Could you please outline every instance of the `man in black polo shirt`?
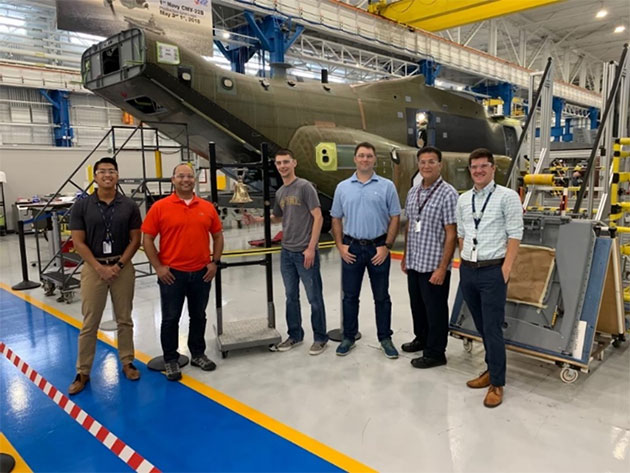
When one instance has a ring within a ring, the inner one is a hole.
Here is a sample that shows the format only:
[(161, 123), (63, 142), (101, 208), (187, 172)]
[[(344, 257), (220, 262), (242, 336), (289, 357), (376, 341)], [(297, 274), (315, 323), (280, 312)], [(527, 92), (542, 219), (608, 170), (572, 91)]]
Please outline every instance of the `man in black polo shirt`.
[(82, 311), (84, 319), (78, 342), (77, 376), (69, 388), (69, 394), (75, 394), (83, 390), (88, 381), (94, 358), (98, 330), (108, 293), (110, 293), (118, 332), (118, 349), (124, 375), (131, 380), (138, 380), (141, 374), (133, 364), (134, 355), (132, 309), (135, 281), (135, 273), (131, 260), (140, 245), (142, 221), (138, 207), (131, 199), (117, 192), (118, 168), (115, 160), (106, 156), (94, 164), (95, 183), (99, 187), (92, 195), (76, 202), (71, 211), (70, 226), (74, 247), (84, 260), (81, 276)]

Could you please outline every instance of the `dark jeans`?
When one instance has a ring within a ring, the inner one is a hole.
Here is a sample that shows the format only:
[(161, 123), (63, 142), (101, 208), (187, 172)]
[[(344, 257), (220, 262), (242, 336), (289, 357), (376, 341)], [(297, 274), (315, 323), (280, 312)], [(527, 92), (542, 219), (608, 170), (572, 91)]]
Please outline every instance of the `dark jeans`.
[(435, 285), (429, 282), (432, 272), (421, 273), (413, 270), (408, 270), (407, 275), (408, 286), (415, 338), (420, 340), (424, 347), (423, 356), (430, 358), (444, 360), (448, 334), (448, 318), (449, 314), (448, 301), (451, 274), (448, 270), (442, 285)]
[(161, 343), (165, 362), (179, 359), (178, 347), (179, 329), (179, 321), (181, 316), (184, 300), (187, 299), (190, 322), (189, 323), (188, 346), (192, 357), (202, 356), (205, 351), (206, 308), (209, 298), (211, 282), (203, 282), (203, 276), (208, 270), (204, 267), (201, 271), (187, 272), (170, 269), (175, 278), (174, 284), (168, 285), (158, 280), (160, 291), (162, 318), (161, 327)]
[(299, 283), (300, 279), (304, 286), (311, 309), (311, 321), (315, 342), (327, 342), (325, 307), (322, 292), (322, 282), (320, 271), (319, 251), (315, 253), (315, 259), (313, 265), (308, 269), (304, 268), (304, 256), (302, 252), (292, 252), (283, 248), (281, 252), (281, 272), (285, 288), (286, 302), (286, 316), (289, 338), (298, 341), (302, 341), (304, 337), (302, 326)]
[(504, 281), (501, 265), (478, 268), (473, 268), (462, 265), (460, 269), (460, 287), (465, 301), (472, 315), (477, 330), (483, 340), (485, 351), (485, 359), (490, 375), (491, 384), (495, 386), (505, 386), (506, 360), (505, 342), (503, 336), (503, 326), (505, 315), (505, 309), (507, 286)]
[[(354, 240), (350, 245), (349, 250), (356, 258), (355, 263), (349, 264), (342, 260), (343, 320), (343, 337), (354, 341), (358, 331), (359, 296), (366, 267), (367, 268), (374, 300), (378, 340), (382, 341), (391, 338), (391, 301), (388, 290), (391, 261), (390, 255), (381, 265), (373, 265), (370, 260), (376, 253), (376, 247), (372, 245), (361, 245)], [(346, 239), (344, 236), (344, 243), (348, 244)]]

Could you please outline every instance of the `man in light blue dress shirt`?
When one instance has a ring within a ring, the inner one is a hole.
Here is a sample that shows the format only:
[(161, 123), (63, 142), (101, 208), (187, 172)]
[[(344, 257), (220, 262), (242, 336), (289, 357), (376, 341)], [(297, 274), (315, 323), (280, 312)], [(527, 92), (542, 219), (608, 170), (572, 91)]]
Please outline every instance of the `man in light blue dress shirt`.
[(399, 356), (391, 340), (391, 300), (389, 294), (389, 275), (391, 263), (390, 251), (396, 238), (401, 211), (399, 199), (393, 182), (378, 175), (373, 171), (377, 160), (375, 147), (369, 143), (360, 143), (355, 147), (354, 156), (356, 172), (349, 178), (339, 183), (335, 191), (331, 212), (333, 236), (342, 260), (343, 320), (343, 339), (336, 352), (340, 356), (346, 356), (354, 346), (358, 328), (359, 295), (364, 274), (367, 269), (374, 298), (378, 339), (387, 358), (395, 359)]
[(515, 191), (494, 183), (495, 168), (493, 155), (489, 150), (481, 148), (473, 151), (469, 157), (469, 170), (475, 187), (459, 197), (456, 210), (458, 239), (461, 260), (460, 273), (460, 288), (467, 306), (471, 313), (476, 327), (483, 340), (487, 370), (478, 377), (466, 383), (471, 388), (489, 388), (484, 401), (485, 407), (496, 407), (502, 402), (506, 368), (506, 358), (503, 328), (508, 279), (515, 259), (523, 232), (523, 211), (519, 196)]

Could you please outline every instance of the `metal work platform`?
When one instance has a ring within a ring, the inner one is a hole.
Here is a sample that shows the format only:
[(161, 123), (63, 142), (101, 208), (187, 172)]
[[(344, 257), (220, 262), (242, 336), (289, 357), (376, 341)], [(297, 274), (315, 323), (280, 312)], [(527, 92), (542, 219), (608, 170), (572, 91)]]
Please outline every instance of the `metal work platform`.
[(223, 334), (218, 334), (218, 347), (224, 356), (231, 350), (248, 348), (258, 346), (264, 346), (273, 345), (279, 342), (281, 338), (279, 333), (276, 329), (269, 326), (267, 318), (254, 318), (246, 320), (227, 322), (223, 323)]

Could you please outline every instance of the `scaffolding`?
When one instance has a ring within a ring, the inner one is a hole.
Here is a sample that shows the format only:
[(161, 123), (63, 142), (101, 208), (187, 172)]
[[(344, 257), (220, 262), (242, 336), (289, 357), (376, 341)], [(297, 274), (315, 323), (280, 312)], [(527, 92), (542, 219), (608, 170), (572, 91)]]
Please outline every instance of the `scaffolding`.
[[(94, 191), (94, 182), (88, 162), (103, 145), (107, 144), (109, 153), (115, 159), (123, 152), (135, 152), (140, 153), (142, 164), (142, 176), (137, 178), (121, 178), (118, 183), (118, 191), (132, 198), (144, 216), (154, 201), (171, 193), (171, 177), (162, 177), (161, 160), (163, 153), (178, 154), (181, 162), (191, 162), (191, 153), (187, 145), (174, 144), (148, 122), (142, 122), (135, 126), (112, 126), (95, 147), (91, 150), (62, 184), (46, 201), (31, 207), (34, 222), (45, 222), (45, 231), (35, 231), (38, 273), (46, 295), (51, 297), (58, 289), (60, 293), (59, 301), (69, 303), (74, 301), (80, 281), (76, 276), (83, 262), (81, 256), (72, 251), (72, 240), (68, 230), (71, 211), (74, 204), (78, 199), (85, 198)], [(154, 274), (149, 261), (134, 262), (137, 278)], [(147, 162), (152, 151), (155, 160), (156, 170), (155, 176), (149, 176)], [(188, 144), (188, 129), (186, 124), (178, 123), (169, 123), (175, 127), (181, 127), (181, 133), (185, 134)], [(88, 168), (88, 185), (79, 185), (79, 177)], [(49, 252), (45, 252), (45, 245), (41, 244), (42, 235), (49, 241)], [(68, 188), (75, 192), (74, 196), (61, 198)], [(139, 146), (135, 146), (134, 139), (139, 139)]]

